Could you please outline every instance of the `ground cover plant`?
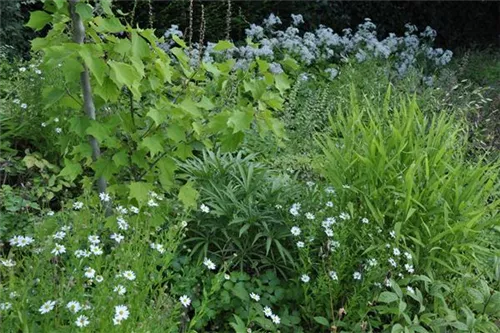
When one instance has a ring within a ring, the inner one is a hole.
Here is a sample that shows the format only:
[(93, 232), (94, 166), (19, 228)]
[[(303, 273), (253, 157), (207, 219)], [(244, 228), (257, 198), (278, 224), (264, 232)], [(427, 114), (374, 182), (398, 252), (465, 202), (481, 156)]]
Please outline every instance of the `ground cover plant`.
[(449, 65), (453, 53), (432, 46), (436, 31), (407, 24), (404, 36), (380, 36), (369, 18), (355, 30), (338, 34), (324, 25), (315, 31), (304, 31), (302, 15), (292, 15), (292, 27), (276, 30), (282, 20), (272, 13), (261, 25), (251, 24), (245, 41), (193, 42), (175, 26), (159, 39), (153, 30), (131, 24), (129, 13), (115, 11), (111, 1), (47, 0), (30, 17), (27, 26), (47, 33), (31, 41), (33, 58), (28, 61), (1, 57), (0, 112), (1, 125), (0, 326), (6, 332), (392, 332), (500, 332), (500, 271), (499, 162), (493, 144), (483, 144), (487, 127), (476, 119), (485, 114), (492, 119), (498, 106), (478, 76), (465, 74), (478, 64), (463, 58)]

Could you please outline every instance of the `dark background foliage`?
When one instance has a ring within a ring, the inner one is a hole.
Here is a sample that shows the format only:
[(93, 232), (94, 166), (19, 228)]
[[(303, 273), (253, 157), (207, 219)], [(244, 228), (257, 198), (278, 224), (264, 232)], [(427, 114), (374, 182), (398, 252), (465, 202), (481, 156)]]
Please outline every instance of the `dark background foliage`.
[[(368, 17), (376, 23), (380, 34), (385, 35), (390, 32), (401, 33), (404, 28), (404, 24), (410, 22), (422, 29), (429, 25), (438, 31), (437, 45), (447, 48), (456, 49), (473, 47), (482, 48), (494, 45), (498, 47), (500, 43), (500, 1), (494, 1), (328, 1), (324, 0), (308, 1), (231, 1), (231, 39), (240, 40), (244, 38), (244, 31), (250, 23), (259, 23), (272, 12), (278, 15), (283, 21), (285, 25), (289, 23), (290, 14), (303, 14), (306, 24), (303, 28), (307, 30), (324, 24), (340, 32), (343, 28), (354, 27)], [(31, 30), (21, 26), (28, 18), (30, 10), (37, 9), (41, 5), (36, 1), (0, 1), (0, 45), (14, 45), (21, 54), (27, 54), (29, 47), (28, 41), (32, 35)], [(226, 37), (227, 0), (205, 1), (195, 0), (193, 14), (193, 41), (198, 41), (202, 5), (204, 6), (206, 26), (205, 33), (205, 40), (216, 41)], [(151, 1), (152, 11), (152, 21), (155, 28), (162, 32), (169, 28), (171, 24), (178, 24), (185, 33), (189, 26), (189, 0), (160, 0)], [(115, 7), (130, 13), (135, 5), (134, 23), (147, 28), (151, 22), (149, 4), (147, 0), (115, 1)], [(128, 15), (129, 23), (132, 17)]]

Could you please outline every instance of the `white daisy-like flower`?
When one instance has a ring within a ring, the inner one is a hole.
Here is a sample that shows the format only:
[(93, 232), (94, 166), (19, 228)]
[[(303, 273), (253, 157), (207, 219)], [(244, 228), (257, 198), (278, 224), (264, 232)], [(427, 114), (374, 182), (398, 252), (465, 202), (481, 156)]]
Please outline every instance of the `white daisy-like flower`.
[(327, 201), (325, 205), (328, 207), (333, 207), (334, 205), (332, 201), (328, 201), (328, 203)]
[(20, 104), (20, 100), (18, 99), (14, 99), (13, 102), (15, 104)]
[(57, 302), (50, 300), (46, 302), (39, 308), (39, 312), (42, 314), (48, 313), (49, 312), (53, 310)]
[(13, 291), (9, 293), (9, 298), (12, 299), (13, 299), (19, 296), (19, 294), (15, 291)]
[(115, 319), (117, 319), (119, 321), (125, 320), (129, 317), (129, 313), (130, 314), (127, 306), (125, 305), (117, 305), (119, 306), (115, 306)]
[(397, 263), (396, 262), (393, 258), (389, 258), (388, 261), (389, 262), (391, 266), (396, 267), (397, 267)]
[(96, 282), (101, 283), (104, 279), (102, 275), (97, 275), (95, 278)]
[(42, 71), (38, 69), (34, 71), (36, 72), (35, 73), (39, 75), (43, 74), (42, 73)]
[(90, 252), (95, 255), (98, 256), (103, 254), (103, 251), (101, 247), (94, 245), (90, 245)]
[(379, 288), (383, 287), (381, 286), (383, 285), (379, 282), (374, 282), (374, 286), (378, 287)]
[(151, 199), (147, 202), (147, 205), (150, 207), (157, 207), (159, 206), (157, 202), (155, 200)]
[(408, 259), (406, 260), (411, 260), (412, 259), (412, 255), (408, 252), (404, 252), (404, 256)]
[(303, 274), (300, 279), (301, 279), (302, 282), (307, 283), (310, 281), (310, 277), (306, 274)]
[(411, 274), (415, 273), (414, 272), (414, 268), (413, 265), (409, 264), (405, 264), (404, 266), (407, 272)]
[(394, 230), (389, 233), (392, 238), (395, 238), (396, 237), (396, 233)]
[(338, 276), (336, 272), (335, 271), (331, 271), (330, 270), (329, 275), (331, 279), (336, 281), (338, 280)]
[(230, 280), (230, 278), (231, 278), (229, 274), (225, 274), (224, 276), (225, 280)]
[(292, 235), (297, 236), (299, 236), (301, 232), (301, 229), (299, 227), (295, 226), (293, 227), (292, 227), (290, 231), (291, 231)]
[(84, 315), (81, 315), (76, 319), (75, 324), (77, 327), (81, 327), (82, 328), (88, 326), (90, 323), (88, 317)]
[(123, 219), (124, 218), (120, 216), (120, 217), (117, 218), (117, 220), (118, 228), (122, 230), (128, 230), (129, 226), (127, 222)]
[(118, 206), (114, 209), (119, 213), (117, 214), (124, 215), (128, 213), (128, 212), (127, 208), (124, 207), (120, 205), (121, 206)]
[(99, 236), (95, 235), (89, 235), (88, 237), (88, 241), (92, 244), (96, 245), (100, 243), (100, 241)]
[(324, 231), (327, 236), (329, 237), (333, 237), (334, 234), (332, 229), (328, 228), (327, 227)]
[(124, 238), (124, 236), (120, 234), (114, 233), (109, 237), (114, 240), (118, 243), (120, 243)]
[(297, 216), (301, 213), (299, 213), (301, 206), (301, 204), (299, 203), (294, 203), (290, 209), (289, 211), (293, 216)]
[(12, 308), (12, 304), (9, 302), (3, 302), (5, 303), (0, 303), (0, 311), (4, 311), (8, 310)]
[(184, 228), (186, 228), (188, 226), (188, 222), (186, 221), (182, 221), (181, 223), (181, 227)]
[(57, 232), (52, 236), (54, 239), (61, 240), (65, 238), (66, 234), (67, 233), (63, 231), (59, 231)]
[(165, 251), (164, 246), (161, 244), (151, 243), (150, 246), (151, 248), (156, 250), (160, 253), (163, 254)]
[(307, 181), (306, 184), (308, 187), (311, 187), (315, 185), (315, 183), (311, 181)]
[(67, 303), (66, 308), (71, 312), (76, 314), (78, 312), (82, 309), (82, 307), (80, 303), (76, 301), (71, 301)]
[(374, 258), (370, 258), (367, 262), (370, 267), (373, 267), (377, 265), (378, 263), (376, 259)]
[(298, 248), (303, 248), (305, 245), (306, 244), (302, 241), (298, 241), (296, 244)]
[(342, 212), (339, 216), (339, 218), (343, 220), (347, 220), (350, 219), (350, 215), (348, 213), (344, 212)]
[(135, 214), (139, 214), (140, 211), (138, 207), (132, 206), (130, 206), (130, 211)]
[(55, 132), (58, 134), (62, 133), (62, 128), (58, 127), (56, 129), (55, 127)]
[(393, 254), (396, 256), (400, 256), (401, 253), (399, 249), (397, 248), (393, 248)]
[(67, 232), (69, 232), (71, 230), (71, 226), (67, 225), (65, 225), (61, 227), (61, 230)]
[(26, 68), (24, 67), (20, 67), (19, 70), (21, 72), (25, 72), (26, 70)]
[(311, 212), (307, 212), (305, 215), (306, 219), (310, 220), (314, 220), (315, 218), (314, 214), (310, 213)]
[(258, 301), (256, 302), (260, 301), (260, 295), (257, 294), (252, 292), (252, 293), (249, 294), (250, 298), (251, 298), (256, 301)]
[(55, 213), (52, 211), (48, 211), (46, 215), (49, 216), (54, 216)]
[(335, 251), (336, 249), (340, 247), (340, 243), (339, 241), (331, 240), (330, 243), (330, 249), (331, 251)]
[(95, 276), (96, 271), (93, 268), (89, 267), (85, 267), (85, 269), (84, 276), (90, 279), (93, 279)]
[(204, 204), (201, 204), (200, 206), (200, 210), (204, 213), (208, 213), (210, 212), (210, 208)]
[(329, 194), (333, 194), (335, 193), (335, 189), (332, 187), (330, 186), (326, 188), (325, 191), (325, 192)]
[(100, 194), (99, 192), (99, 197), (101, 201), (105, 202), (109, 202), (111, 199), (109, 194), (107, 193), (101, 192)]
[(126, 292), (126, 288), (122, 285), (118, 285), (112, 290), (115, 292), (119, 295), (123, 296)]
[(126, 279), (132, 281), (136, 279), (136, 276), (134, 272), (130, 270), (129, 270), (122, 272), (122, 276)]
[(209, 259), (208, 258), (204, 258), (203, 265), (204, 265), (210, 270), (214, 270), (216, 269), (216, 265)]
[(54, 249), (50, 252), (55, 255), (59, 255), (65, 253), (66, 251), (66, 250), (65, 246), (60, 244), (56, 243)]
[(275, 208), (279, 210), (283, 208), (283, 206), (279, 204), (277, 204), (276, 203)]
[(48, 125), (44, 122), (42, 122), (41, 125), (41, 127), (45, 127)]
[(84, 202), (80, 202), (78, 201), (73, 203), (73, 208), (74, 210), (78, 210), (82, 209), (84, 204), (82, 203)]
[(16, 266), (16, 262), (14, 260), (10, 259), (0, 259), (1, 264), (6, 267), (12, 267)]
[(24, 247), (29, 245), (33, 243), (34, 241), (35, 240), (31, 237), (27, 236), (21, 236), (18, 241), (17, 247)]
[(54, 117), (54, 122), (57, 122), (55, 123), (59, 122), (59, 118), (57, 116), (55, 119)]
[(86, 257), (86, 258), (90, 257), (91, 253), (87, 250), (81, 250), (79, 249), (74, 252), (74, 253), (77, 258), (79, 258)]
[(408, 292), (408, 293), (415, 294), (415, 292), (414, 288), (410, 287), (412, 286), (407, 286), (406, 289)]
[(364, 224), (368, 224), (369, 222), (368, 218), (365, 217), (361, 219), (361, 222)]
[(385, 247), (388, 249), (392, 248), (390, 247), (392, 246), (388, 243), (386, 243)]
[(121, 320), (120, 320), (115, 316), (113, 319), (113, 323), (115, 326), (120, 325), (121, 325)]
[(361, 274), (360, 272), (354, 272), (353, 274), (353, 278), (356, 280), (361, 280), (362, 275)]
[(280, 324), (280, 317), (274, 314), (271, 316), (271, 320), (272, 320), (274, 324)]
[(179, 300), (183, 306), (187, 308), (191, 303), (191, 299), (186, 295), (184, 295), (180, 297)]
[(263, 310), (264, 315), (267, 317), (271, 317), (273, 314), (271, 308), (267, 306), (265, 306)]

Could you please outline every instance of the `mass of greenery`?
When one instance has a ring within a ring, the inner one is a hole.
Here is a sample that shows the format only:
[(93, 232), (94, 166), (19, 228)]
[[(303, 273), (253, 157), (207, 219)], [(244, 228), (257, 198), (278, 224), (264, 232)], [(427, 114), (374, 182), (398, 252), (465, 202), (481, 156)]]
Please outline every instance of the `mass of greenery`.
[(164, 34), (138, 25), (131, 13), (107, 0), (44, 0), (24, 24), (34, 31), (29, 59), (17, 56), (6, 45), (0, 51), (0, 332), (285, 332), (386, 332), (395, 333), (500, 332), (500, 92), (500, 56), (498, 50), (464, 51), (459, 57), (434, 45), (438, 31), (408, 24), (399, 33), (381, 36), (374, 21), (367, 19), (356, 28), (337, 33), (325, 25), (312, 30), (299, 13), (282, 20), (271, 12), (262, 23), (249, 24), (242, 40), (204, 40), (202, 15), (199, 40), (172, 25)]

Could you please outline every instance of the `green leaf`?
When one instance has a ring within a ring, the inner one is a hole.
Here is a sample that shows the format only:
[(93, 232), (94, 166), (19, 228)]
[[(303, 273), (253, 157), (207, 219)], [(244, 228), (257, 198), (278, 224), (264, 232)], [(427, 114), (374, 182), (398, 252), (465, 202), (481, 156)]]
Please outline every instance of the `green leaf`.
[(140, 93), (138, 89), (138, 84), (141, 78), (140, 73), (132, 66), (128, 64), (122, 62), (108, 61), (109, 66), (111, 67), (111, 71), (110, 76), (113, 81), (119, 89), (124, 85), (128, 87), (132, 92), (136, 99), (140, 97)]
[(185, 134), (185, 130), (180, 126), (176, 124), (171, 124), (167, 129), (167, 136), (171, 139), (177, 143), (181, 141), (185, 141), (186, 138)]
[(37, 31), (41, 30), (45, 25), (52, 21), (52, 16), (49, 14), (43, 11), (34, 11), (30, 13), (30, 17), (29, 21), (26, 23), (26, 26), (31, 28)]
[(103, 84), (93, 91), (105, 101), (107, 101), (116, 102), (119, 96), (120, 92), (119, 88), (117, 86), (110, 78), (106, 76), (104, 79)]
[(253, 118), (253, 110), (249, 110), (245, 111), (235, 111), (229, 118), (227, 122), (227, 124), (233, 128), (233, 133), (241, 132), (249, 128), (252, 122)]
[(97, 25), (95, 29), (97, 32), (102, 33), (117, 33), (121, 32), (125, 30), (125, 28), (121, 23), (118, 18), (115, 17), (105, 18), (99, 16), (94, 19), (95, 24)]
[(162, 186), (165, 190), (169, 190), (174, 184), (174, 177), (177, 166), (175, 162), (172, 158), (168, 157), (163, 157), (157, 162), (156, 167), (158, 171), (158, 178)]
[(282, 73), (274, 76), (275, 78), (276, 88), (281, 92), (279, 93), (284, 94), (289, 88), (290, 90), (290, 81), (285, 73)]
[(378, 300), (380, 302), (387, 303), (391, 303), (396, 301), (399, 299), (397, 295), (396, 294), (392, 292), (384, 291), (379, 295)]
[(183, 40), (179, 37), (176, 35), (172, 35), (172, 39), (179, 45), (183, 48), (187, 48), (187, 46)]
[(314, 320), (320, 324), (324, 326), (330, 327), (328, 326), (330, 326), (329, 322), (326, 318), (319, 316), (315, 317), (314, 316)]
[(112, 160), (106, 157), (101, 157), (96, 161), (94, 162), (92, 167), (95, 171), (95, 176), (97, 177), (101, 177), (101, 176), (108, 180), (112, 177), (114, 173), (118, 171), (118, 169), (114, 164)]
[(71, 160), (65, 159), (65, 166), (61, 171), (59, 174), (59, 177), (62, 177), (67, 179), (68, 181), (73, 182), (83, 171), (81, 166), (80, 163), (76, 162), (72, 162)]
[(245, 289), (244, 284), (243, 282), (239, 282), (235, 284), (232, 290), (232, 293), (237, 297), (245, 302), (248, 302), (249, 300), (249, 294), (247, 290)]
[(149, 183), (143, 182), (133, 182), (128, 185), (130, 191), (129, 196), (130, 199), (134, 199), (139, 203), (137, 204), (142, 205), (145, 203), (149, 200), (149, 191), (153, 190), (153, 185)]
[(134, 32), (133, 30), (131, 39), (132, 41), (132, 55), (140, 59), (146, 57), (150, 54), (150, 50), (148, 45), (146, 41), (135, 31)]
[(100, 123), (94, 120), (91, 120), (90, 126), (86, 129), (86, 134), (93, 136), (98, 141), (101, 143), (108, 137), (110, 136), (109, 130), (104, 126)]
[(226, 40), (221, 40), (213, 47), (214, 51), (223, 51), (229, 49), (234, 48), (234, 44)]
[(78, 13), (82, 20), (86, 21), (93, 18), (93, 10), (92, 6), (87, 3), (79, 2), (76, 5), (76, 12)]
[(404, 332), (404, 329), (402, 325), (398, 323), (396, 323), (396, 324), (392, 326), (391, 333), (400, 333)]
[(193, 102), (191, 98), (188, 97), (180, 103), (180, 106), (182, 109), (190, 114), (195, 117), (201, 117), (202, 115), (197, 105)]
[(112, 159), (116, 166), (119, 167), (124, 166), (128, 166), (129, 162), (128, 155), (127, 151), (124, 149), (117, 152), (117, 153), (113, 155)]
[(44, 109), (47, 109), (58, 102), (66, 93), (64, 90), (54, 86), (52, 87), (48, 87), (44, 88), (42, 94), (44, 101)]
[(201, 101), (196, 104), (198, 107), (207, 110), (211, 110), (215, 108), (215, 104), (208, 98), (209, 97), (203, 96)]
[(155, 135), (147, 137), (143, 139), (139, 146), (140, 147), (145, 147), (150, 153), (152, 157), (161, 152), (164, 150), (163, 139), (160, 134)]
[(165, 121), (167, 117), (166, 113), (164, 113), (160, 110), (156, 108), (151, 108), (149, 112), (145, 115), (151, 118), (155, 123), (158, 127), (159, 126)]
[(183, 204), (185, 209), (196, 208), (196, 206), (197, 200), (199, 196), (199, 192), (193, 187), (193, 182), (189, 181), (181, 187), (179, 191), (178, 198)]
[(79, 54), (83, 60), (85, 64), (96, 79), (99, 85), (103, 85), (105, 76), (107, 72), (108, 67), (103, 59), (99, 57), (99, 53), (96, 51), (96, 47), (91, 44), (82, 45), (80, 51), (79, 49)]
[(87, 133), (86, 132), (87, 129), (90, 125), (90, 121), (88, 117), (84, 116), (75, 116), (71, 118), (70, 117), (69, 123), (70, 121), (70, 128), (69, 126), (70, 131), (74, 133), (80, 137), (80, 138), (84, 138), (85, 137)]

